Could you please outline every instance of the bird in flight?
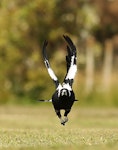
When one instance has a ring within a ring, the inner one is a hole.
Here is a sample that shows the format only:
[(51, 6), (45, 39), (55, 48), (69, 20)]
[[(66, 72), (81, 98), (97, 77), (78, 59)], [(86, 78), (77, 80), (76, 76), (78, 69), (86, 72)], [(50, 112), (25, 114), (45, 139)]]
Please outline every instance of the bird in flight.
[[(68, 115), (71, 110), (71, 108), (74, 102), (78, 100), (75, 99), (75, 95), (72, 88), (73, 83), (75, 75), (76, 75), (77, 69), (77, 63), (76, 48), (69, 36), (63, 35), (64, 38), (67, 43), (67, 53), (66, 60), (67, 68), (67, 72), (64, 79), (62, 85), (59, 81), (51, 67), (48, 59), (46, 51), (46, 46), (47, 48), (48, 42), (46, 41), (44, 41), (43, 47), (42, 51), (45, 65), (50, 76), (52, 80), (53, 80), (56, 87), (56, 89), (53, 95), (51, 100), (41, 100), (39, 101), (52, 102), (54, 109), (58, 117), (59, 118), (62, 125), (66, 125), (65, 124), (68, 120)], [(62, 117), (61, 112), (62, 108), (64, 111), (64, 117)]]

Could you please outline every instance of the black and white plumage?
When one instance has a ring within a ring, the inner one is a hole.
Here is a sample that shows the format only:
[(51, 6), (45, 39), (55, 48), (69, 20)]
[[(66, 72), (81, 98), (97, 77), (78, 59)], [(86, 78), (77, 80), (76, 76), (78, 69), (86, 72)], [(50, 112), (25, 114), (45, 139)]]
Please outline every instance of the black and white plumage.
[[(67, 36), (63, 36), (67, 43), (68, 44), (67, 49), (68, 55), (67, 53), (66, 59), (67, 67), (67, 71), (66, 75), (62, 84), (60, 83), (59, 83), (58, 79), (53, 71), (51, 67), (47, 56), (46, 49), (48, 42), (46, 41), (44, 42), (43, 49), (43, 56), (45, 65), (51, 78), (54, 82), (56, 87), (56, 90), (52, 96), (52, 102), (53, 105), (56, 113), (60, 120), (62, 125), (66, 125), (64, 124), (68, 121), (68, 117), (67, 116), (70, 111), (72, 106), (74, 102), (75, 100), (76, 102), (74, 91), (73, 93), (72, 87), (73, 81), (77, 71), (77, 67), (76, 60), (77, 59), (76, 54), (76, 48), (71, 39)], [(64, 117), (65, 118), (62, 118), (60, 110), (61, 110), (63, 109), (65, 110)], [(51, 100), (43, 100), (46, 102)]]

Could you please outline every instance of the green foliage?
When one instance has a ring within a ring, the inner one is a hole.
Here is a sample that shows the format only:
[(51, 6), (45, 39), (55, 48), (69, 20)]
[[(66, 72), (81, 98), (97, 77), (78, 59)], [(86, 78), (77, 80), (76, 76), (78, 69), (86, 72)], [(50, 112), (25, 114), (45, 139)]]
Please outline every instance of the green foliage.
[[(43, 40), (48, 37), (48, 29), (49, 29), (48, 25), (50, 24), (51, 20), (52, 12), (54, 5), (54, 1), (28, 1), (17, 1), (13, 0), (15, 1), (1, 1), (0, 18), (0, 59), (1, 57), (0, 66), (2, 70), (2, 74), (0, 76), (0, 81), (1, 85), (0, 89), (1, 93), (0, 95), (2, 99), (5, 99), (12, 98), (14, 94), (18, 96), (22, 97), (29, 94), (29, 98), (33, 98), (32, 95), (35, 95), (35, 98), (39, 96), (41, 92), (41, 89), (45, 89), (44, 85), (46, 81), (42, 79), (46, 77), (45, 76), (42, 65), (41, 54), (41, 50), (40, 48)], [(39, 94), (38, 92), (39, 89)]]
[[(45, 98), (46, 99), (50, 98), (52, 93), (54, 89), (52, 82), (48, 76), (45, 68), (43, 63), (41, 51), (42, 46), (44, 39), (50, 39), (49, 51), (50, 59), (52, 65), (61, 80), (62, 80), (64, 74), (65, 66), (64, 62), (63, 51), (61, 51), (62, 55), (60, 55), (60, 49), (65, 48), (60, 37), (66, 33), (72, 36), (73, 38), (79, 46), (81, 51), (85, 52), (84, 49), (85, 47), (83, 39), (96, 27), (96, 24), (99, 25), (99, 17), (96, 11), (95, 7), (93, 7), (89, 1), (83, 1), (79, 0), (74, 2), (70, 0), (50, 0), (34, 0), (36, 1), (28, 0), (1, 0), (0, 3), (0, 73), (0, 103), (8, 103), (15, 102), (17, 98), (22, 100), (26, 99), (32, 103), (32, 100)], [(81, 95), (78, 94), (81, 90), (77, 92), (77, 99), (85, 99), (85, 103), (90, 102), (87, 100), (91, 99), (90, 104), (96, 96), (99, 97), (97, 93), (94, 92), (86, 97), (83, 90)], [(110, 97), (115, 100), (113, 100), (114, 105), (118, 105), (116, 99), (118, 93), (113, 90), (114, 95)], [(80, 64), (83, 70), (85, 64)], [(79, 84), (82, 86), (80, 88), (85, 86), (83, 84)], [(79, 36), (79, 42), (77, 41)]]

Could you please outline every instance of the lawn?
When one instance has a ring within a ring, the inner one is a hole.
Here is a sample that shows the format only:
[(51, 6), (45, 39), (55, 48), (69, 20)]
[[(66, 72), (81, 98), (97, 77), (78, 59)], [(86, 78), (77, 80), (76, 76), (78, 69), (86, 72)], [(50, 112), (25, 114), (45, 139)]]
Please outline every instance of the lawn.
[(46, 105), (42, 104), (39, 106), (1, 106), (0, 109), (0, 150), (44, 150), (48, 149), (49, 150), (61, 150), (65, 149), (70, 150), (76, 150), (80, 149), (85, 150), (100, 150), (98, 149), (107, 150), (117, 150), (118, 146), (118, 108), (81, 108), (75, 104), (69, 116), (69, 122), (64, 126), (61, 125), (57, 117), (54, 112), (51, 104)]

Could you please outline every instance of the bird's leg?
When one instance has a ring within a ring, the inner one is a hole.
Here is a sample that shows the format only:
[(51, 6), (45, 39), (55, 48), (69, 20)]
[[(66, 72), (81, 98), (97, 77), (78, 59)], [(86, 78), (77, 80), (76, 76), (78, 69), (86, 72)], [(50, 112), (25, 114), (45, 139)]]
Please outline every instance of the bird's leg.
[(68, 117), (67, 116), (70, 111), (70, 109), (66, 109), (64, 115), (64, 122), (65, 124), (68, 120)]
[(64, 118), (64, 123), (68, 122), (68, 117), (66, 115)]
[(59, 118), (62, 125), (65, 125), (65, 121), (63, 120), (61, 115), (60, 110), (55, 110), (56, 113), (58, 117)]

